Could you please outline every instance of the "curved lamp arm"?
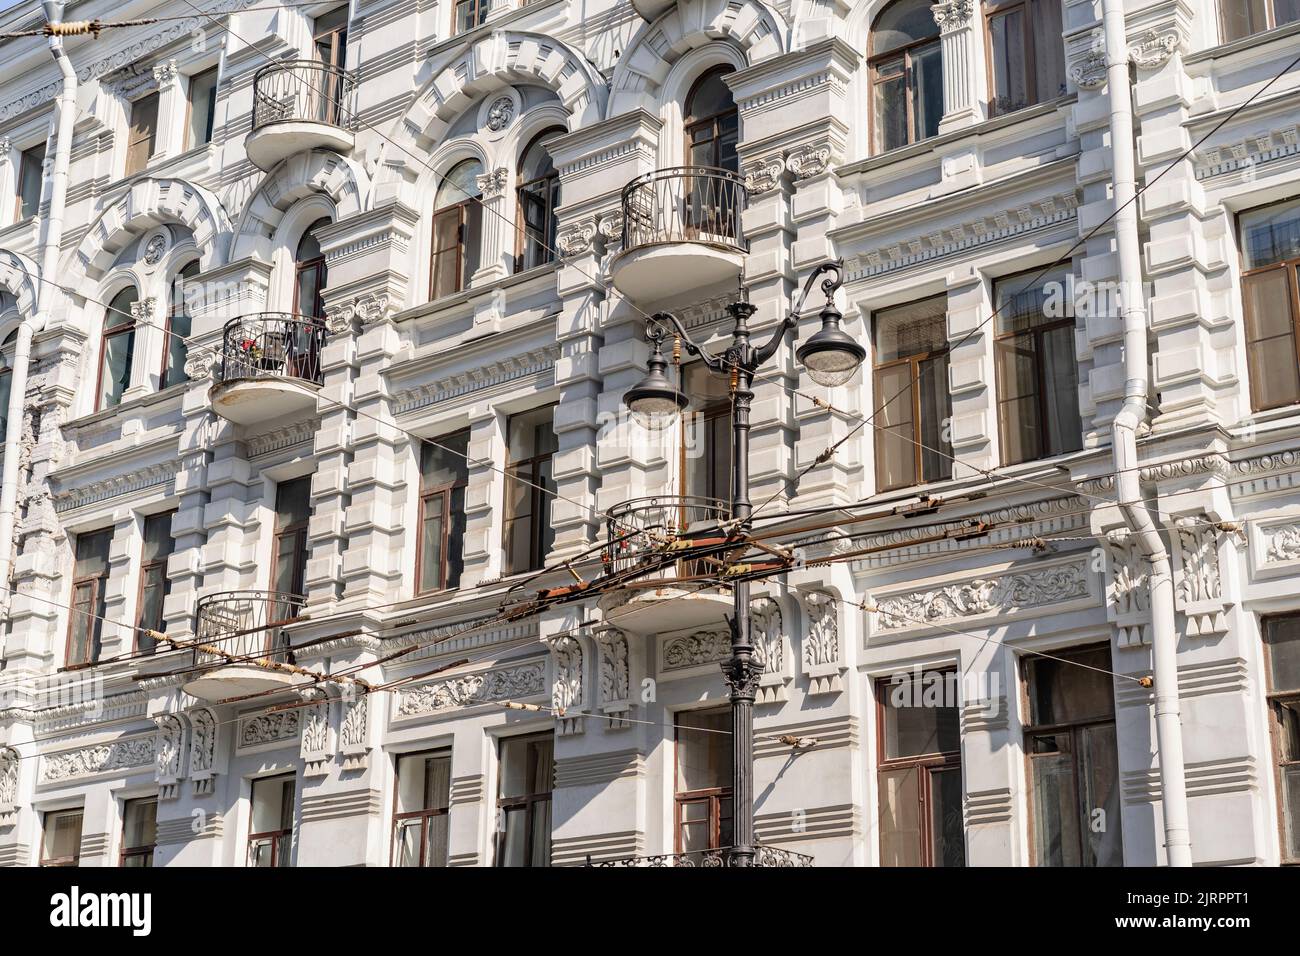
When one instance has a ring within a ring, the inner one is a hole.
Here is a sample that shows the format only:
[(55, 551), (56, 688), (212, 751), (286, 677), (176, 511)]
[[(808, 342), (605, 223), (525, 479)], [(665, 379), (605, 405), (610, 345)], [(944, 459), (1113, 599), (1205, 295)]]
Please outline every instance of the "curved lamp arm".
[(773, 332), (772, 336), (767, 343), (757, 349), (755, 353), (755, 367), (764, 363), (775, 354), (786, 334), (796, 327), (803, 308), (816, 280), (828, 272), (834, 272), (833, 277), (824, 278), (820, 286), (829, 303), (833, 301), (834, 294), (843, 283), (843, 260), (835, 260), (820, 264), (809, 276), (795, 305)]
[(674, 314), (666, 312), (660, 312), (653, 315), (647, 323), (647, 337), (657, 338), (661, 343), (666, 334), (663, 325), (667, 321), (682, 340), (688, 352), (702, 359), (709, 368), (714, 371), (722, 371), (722, 361), (710, 353), (692, 339), (684, 326)]

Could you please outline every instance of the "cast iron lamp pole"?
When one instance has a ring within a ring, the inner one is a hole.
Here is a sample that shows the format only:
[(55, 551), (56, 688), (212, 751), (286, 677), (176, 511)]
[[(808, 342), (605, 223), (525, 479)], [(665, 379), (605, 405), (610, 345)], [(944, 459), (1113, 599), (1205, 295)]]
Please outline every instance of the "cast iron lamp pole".
[[(734, 320), (731, 343), (721, 356), (713, 356), (692, 340), (682, 323), (672, 313), (657, 313), (646, 328), (651, 350), (646, 378), (624, 395), (629, 409), (651, 427), (663, 427), (689, 403), (686, 396), (667, 379), (663, 347), (669, 324), (691, 354), (699, 357), (712, 372), (730, 377), (732, 398), (731, 525), (737, 538), (743, 541), (751, 529), (752, 505), (748, 493), (750, 420), (755, 372), (773, 356), (798, 323), (805, 300), (817, 279), (833, 272), (821, 282), (827, 302), (821, 313), (822, 328), (797, 350), (797, 357), (817, 383), (833, 387), (849, 380), (865, 358), (865, 349), (841, 330), (841, 315), (834, 305), (834, 295), (842, 283), (842, 263), (830, 262), (819, 265), (810, 275), (794, 308), (786, 315), (763, 346), (751, 345), (748, 321), (757, 308), (743, 299), (727, 307)], [(728, 865), (745, 867), (752, 864), (756, 849), (753, 824), (753, 708), (763, 667), (754, 658), (749, 614), (750, 586), (744, 578), (733, 583), (733, 616), (730, 620), (731, 656), (721, 667), (730, 690), (733, 754), (733, 838)]]

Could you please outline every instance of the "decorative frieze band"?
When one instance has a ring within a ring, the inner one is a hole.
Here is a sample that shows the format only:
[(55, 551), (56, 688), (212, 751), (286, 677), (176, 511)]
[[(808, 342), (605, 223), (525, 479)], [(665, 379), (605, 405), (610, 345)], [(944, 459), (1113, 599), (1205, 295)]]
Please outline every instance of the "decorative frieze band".
[(534, 697), (546, 691), (546, 664), (540, 660), (532, 660), (517, 665), (416, 685), (399, 693), (396, 708), (396, 718), (412, 718), (477, 704)]
[(56, 753), (43, 755), (40, 760), (41, 767), (38, 779), (40, 783), (58, 782), (79, 777), (124, 770), (135, 770), (151, 766), (155, 763), (157, 750), (157, 735), (150, 734), (146, 736), (117, 740), (107, 743)]

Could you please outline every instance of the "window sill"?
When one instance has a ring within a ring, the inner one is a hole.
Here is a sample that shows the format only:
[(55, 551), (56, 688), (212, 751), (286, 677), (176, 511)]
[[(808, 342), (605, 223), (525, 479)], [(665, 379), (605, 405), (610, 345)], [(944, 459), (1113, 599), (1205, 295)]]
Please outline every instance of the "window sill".
[(505, 276), (492, 282), (458, 291), (401, 311), (392, 317), (394, 324), (429, 317), (465, 306), (484, 298), (489, 298), (499, 290), (505, 290), (515, 286), (525, 284), (551, 274), (558, 269), (560, 262), (556, 261), (538, 266), (531, 269)]
[(969, 137), (979, 137), (1044, 116), (1056, 113), (1060, 108), (1075, 101), (1076, 94), (1071, 93), (1047, 101), (994, 117), (961, 129), (939, 135), (874, 155), (855, 163), (841, 166), (838, 171), (841, 176), (868, 172), (913, 158), (925, 155)]
[(141, 409), (173, 397), (179, 397), (191, 382), (186, 381), (138, 397), (109, 408), (99, 410), (72, 420), (64, 424), (63, 428), (70, 433), (114, 418), (117, 414)]

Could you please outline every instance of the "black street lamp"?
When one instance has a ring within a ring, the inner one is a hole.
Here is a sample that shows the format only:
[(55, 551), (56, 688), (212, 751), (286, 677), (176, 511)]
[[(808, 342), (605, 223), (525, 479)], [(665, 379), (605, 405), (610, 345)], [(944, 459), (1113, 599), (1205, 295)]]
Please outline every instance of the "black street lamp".
[[(667, 363), (662, 352), (668, 324), (680, 337), (689, 353), (699, 357), (711, 371), (730, 378), (733, 409), (731, 488), (731, 517), (739, 537), (746, 536), (751, 527), (752, 506), (748, 495), (750, 411), (753, 399), (752, 382), (757, 369), (774, 356), (787, 335), (795, 329), (806, 298), (818, 278), (833, 272), (820, 283), (827, 300), (821, 314), (822, 328), (798, 348), (796, 355), (816, 383), (833, 387), (847, 382), (865, 359), (865, 349), (841, 330), (842, 315), (834, 305), (834, 295), (842, 283), (842, 263), (829, 261), (818, 266), (809, 277), (796, 304), (761, 347), (751, 345), (748, 321), (757, 309), (745, 300), (727, 307), (734, 320), (731, 345), (719, 356), (713, 356), (693, 341), (680, 321), (670, 313), (657, 313), (646, 331), (651, 347), (647, 376), (623, 397), (633, 416), (651, 427), (665, 427), (687, 404), (687, 396), (665, 376)], [(730, 688), (733, 738), (733, 845), (730, 866), (750, 866), (755, 852), (753, 824), (753, 706), (761, 673), (750, 638), (749, 583), (741, 579), (733, 585), (733, 616), (730, 621), (732, 657), (723, 664), (724, 678)]]

